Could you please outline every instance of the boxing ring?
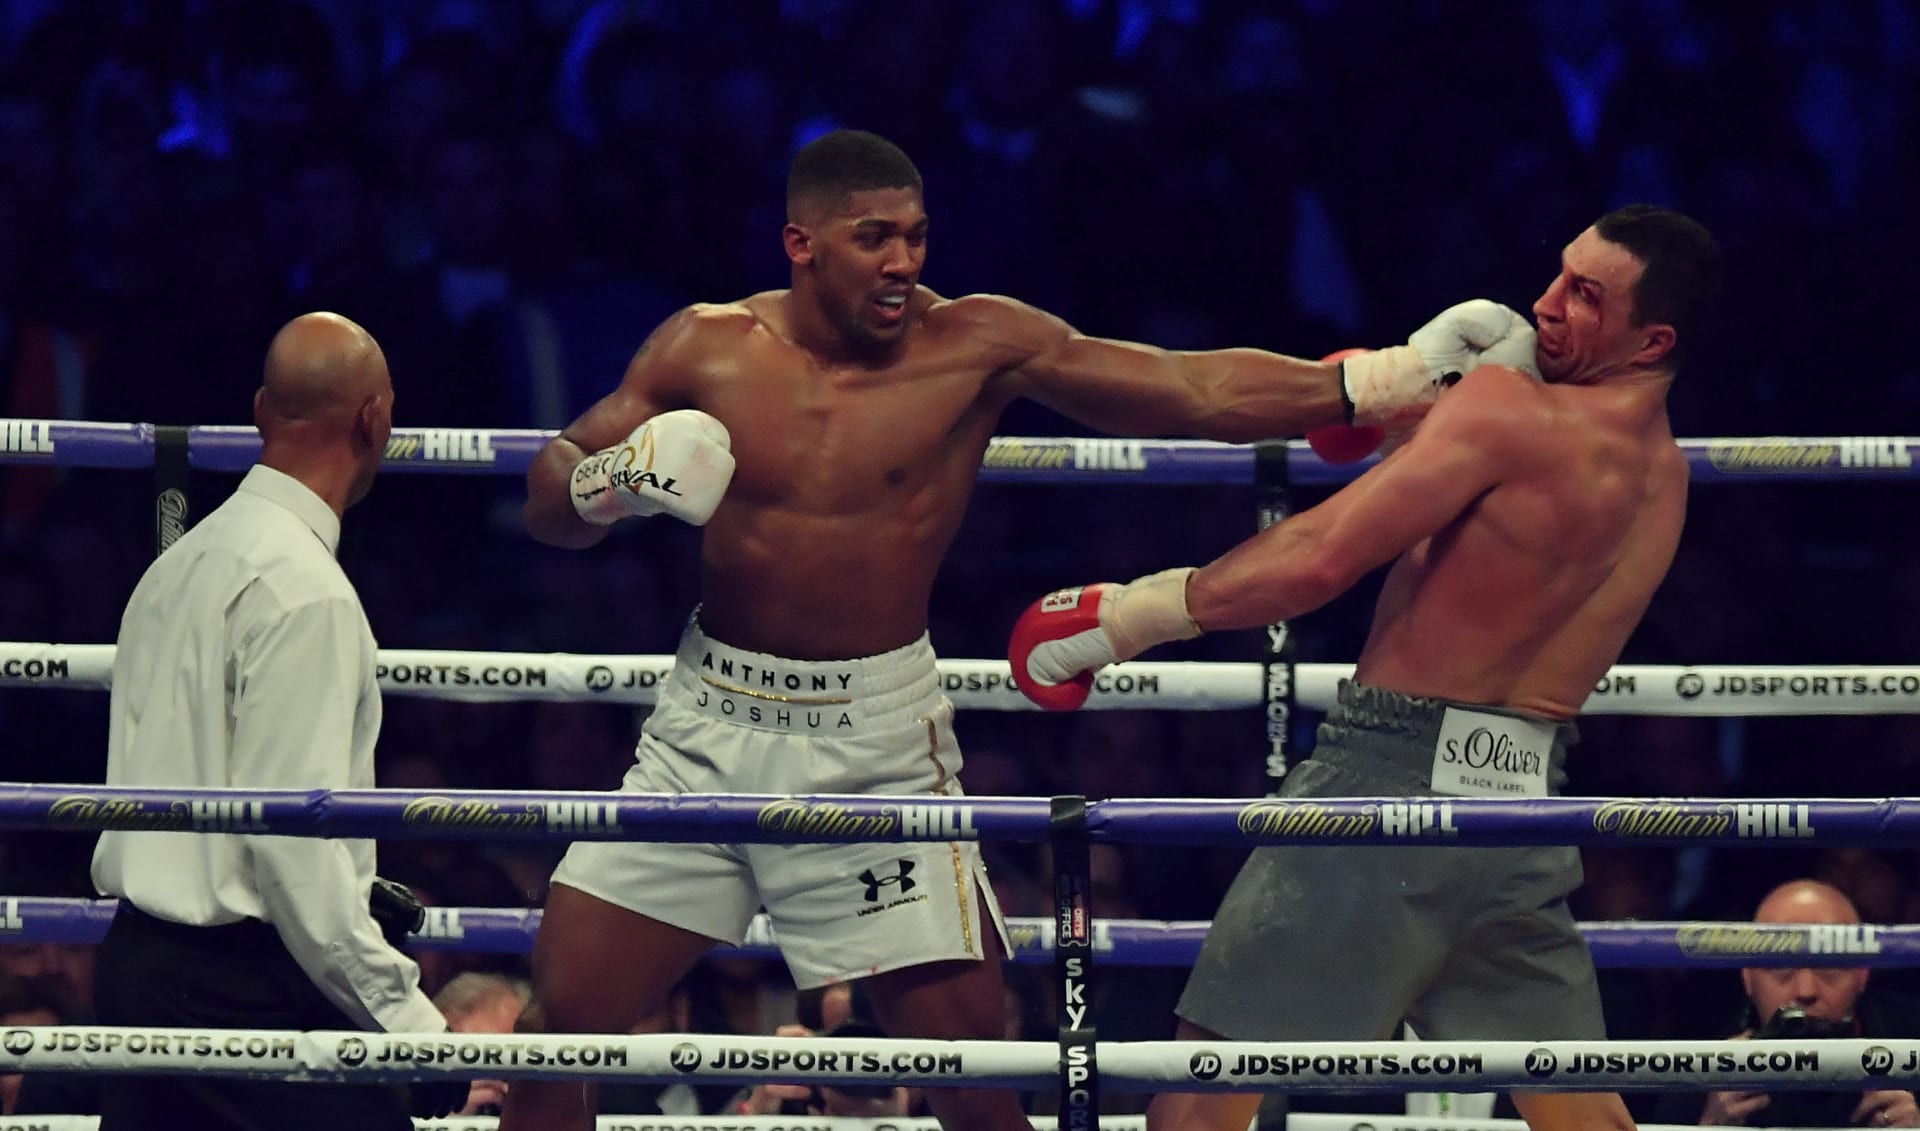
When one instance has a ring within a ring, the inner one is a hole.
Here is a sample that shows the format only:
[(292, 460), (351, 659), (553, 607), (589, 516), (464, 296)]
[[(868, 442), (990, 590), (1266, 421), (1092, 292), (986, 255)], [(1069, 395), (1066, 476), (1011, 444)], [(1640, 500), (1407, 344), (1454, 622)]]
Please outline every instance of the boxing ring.
[[(1395, 798), (1088, 801), (1082, 798), (664, 795), (506, 791), (112, 789), (95, 785), (0, 783), (0, 828), (81, 831), (120, 829), (313, 836), (561, 841), (579, 839), (804, 843), (992, 839), (1049, 843), (1055, 868), (1052, 915), (1011, 921), (1014, 962), (1053, 963), (1062, 1019), (1057, 1041), (1027, 1042), (654, 1035), (457, 1035), (62, 1027), (0, 1031), (0, 1071), (189, 1072), (296, 1080), (406, 1080), (443, 1076), (623, 1079), (632, 1082), (1058, 1086), (1062, 1127), (1139, 1126), (1139, 1120), (1097, 1115), (1099, 1092), (1270, 1090), (1289, 1092), (1829, 1088), (1920, 1086), (1920, 1040), (1776, 1040), (1742, 1049), (1717, 1041), (1499, 1042), (1104, 1042), (1087, 1022), (1087, 978), (1100, 966), (1191, 964), (1207, 923), (1096, 919), (1087, 850), (1095, 843), (1175, 845), (1599, 845), (1920, 844), (1920, 799)], [(1585, 704), (1583, 714), (1731, 716), (1920, 713), (1920, 666), (1638, 666), (1612, 668)], [(1255, 485), (1263, 524), (1285, 515), (1290, 485), (1335, 485), (1366, 466), (1329, 468), (1299, 443), (1250, 445), (1095, 439), (996, 438), (986, 455), (982, 483)], [(1270, 783), (1285, 774), (1291, 712), (1329, 707), (1348, 665), (1296, 662), (1286, 625), (1272, 625), (1260, 663), (1125, 663), (1100, 674), (1088, 709), (1263, 709)], [(1920, 927), (1648, 923), (1581, 925), (1600, 966), (1920, 965)], [(156, 470), (156, 540), (163, 550), (186, 527), (186, 470), (242, 472), (259, 452), (254, 430), (0, 419), (0, 462)], [(672, 657), (382, 650), (378, 665), (383, 692), (478, 702), (532, 699), (651, 704)], [(1914, 437), (1682, 440), (1696, 483), (1913, 479)], [(520, 474), (552, 433), (526, 430), (395, 429), (385, 463), (389, 471)], [(113, 645), (0, 642), (0, 686), (105, 689), (110, 681)], [(531, 947), (538, 911), (434, 907), (413, 946), (523, 953)], [(106, 901), (0, 897), (0, 941), (96, 942), (113, 912)], [(1036, 710), (1012, 688), (1005, 660), (943, 660), (945, 693), (962, 709)], [(934, 1127), (929, 1120), (606, 1116), (601, 1128)], [(1301, 1131), (1502, 1126), (1500, 1121), (1293, 1115)], [(18, 1125), (81, 1131), (88, 1117), (34, 1117)], [(743, 953), (774, 955), (778, 942), (759, 921)], [(422, 1121), (447, 1130), (493, 1126), (486, 1118)]]

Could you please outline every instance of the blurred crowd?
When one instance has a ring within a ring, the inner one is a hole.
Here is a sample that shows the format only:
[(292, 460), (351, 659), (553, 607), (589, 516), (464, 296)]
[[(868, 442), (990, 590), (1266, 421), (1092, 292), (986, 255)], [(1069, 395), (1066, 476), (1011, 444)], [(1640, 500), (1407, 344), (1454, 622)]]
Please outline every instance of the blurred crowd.
[[(1307, 356), (1396, 342), (1447, 304), (1484, 294), (1525, 310), (1556, 271), (1559, 249), (1605, 208), (1640, 199), (1682, 208), (1715, 230), (1730, 266), (1722, 315), (1674, 388), (1675, 431), (1686, 437), (1920, 432), (1920, 353), (1897, 344), (1910, 300), (1897, 272), (1918, 241), (1920, 17), (1911, 3), (1492, 0), (981, 0), (974, 2), (600, 0), (14, 0), (0, 6), (0, 416), (189, 424), (246, 423), (266, 341), (295, 312), (331, 308), (366, 325), (390, 357), (400, 426), (559, 427), (609, 389), (650, 327), (677, 307), (782, 286), (783, 173), (794, 148), (834, 125), (873, 129), (902, 144), (922, 168), (933, 229), (924, 282), (938, 292), (1003, 291), (1062, 314), (1083, 331), (1182, 348), (1255, 345)], [(697, 533), (669, 524), (624, 530), (584, 554), (537, 547), (520, 529), (516, 480), (392, 475), (348, 518), (341, 555), (385, 647), (669, 653), (694, 597)], [(1679, 561), (1624, 659), (1645, 664), (1909, 664), (1920, 652), (1920, 561), (1910, 551), (1905, 484), (1698, 485)], [(1052, 586), (1207, 560), (1251, 531), (1256, 502), (1247, 489), (992, 488), (981, 491), (935, 594), (934, 646), (949, 657), (995, 657), (1017, 610)], [(1845, 796), (1920, 794), (1920, 723), (1900, 715), (1763, 719), (1590, 717), (1572, 767), (1576, 795)], [(970, 793), (1244, 797), (1262, 790), (1263, 718), (1255, 711), (960, 716)], [(0, 637), (106, 643), (152, 545), (151, 491), (142, 475), (0, 468)], [(629, 760), (639, 715), (596, 704), (471, 704), (389, 697), (380, 784), (408, 788), (612, 788)], [(1778, 879), (1815, 874), (1848, 892), (1868, 922), (1920, 922), (1920, 859), (1906, 849), (1591, 852), (1577, 913), (1591, 919), (1743, 918)], [(100, 781), (106, 696), (89, 692), (0, 690), (0, 781)], [(381, 846), (382, 869), (446, 906), (538, 906), (555, 853), (539, 848), (400, 841)], [(1098, 913), (1207, 919), (1238, 859), (1227, 851), (1098, 851)], [(1608, 973), (1617, 1036), (1716, 1033), (1741, 998), (1729, 974)], [(725, 961), (702, 968), (678, 1023), (764, 1033), (784, 1021), (778, 964)], [(87, 837), (13, 834), (0, 843), (0, 892), (87, 896)], [(0, 976), (53, 990), (19, 1007), (84, 1018), (85, 948), (10, 946)], [(1131, 972), (1100, 1008), (1102, 1038), (1163, 1036), (1179, 972)], [(1349, 660), (1360, 647), (1373, 590), (1365, 586), (1295, 626), (1302, 660)], [(1003, 844), (989, 858), (1009, 914), (1046, 913), (1046, 860)], [(1231, 633), (1165, 651), (1169, 659), (1256, 659), (1264, 640)], [(430, 989), (467, 970), (519, 972), (517, 958), (429, 954)], [(1016, 406), (1001, 432), (1061, 436), (1078, 430), (1040, 408)], [(1040, 979), (1016, 983), (1024, 1029), (1044, 1033), (1052, 1007)], [(223, 498), (233, 478), (195, 474), (195, 514)]]

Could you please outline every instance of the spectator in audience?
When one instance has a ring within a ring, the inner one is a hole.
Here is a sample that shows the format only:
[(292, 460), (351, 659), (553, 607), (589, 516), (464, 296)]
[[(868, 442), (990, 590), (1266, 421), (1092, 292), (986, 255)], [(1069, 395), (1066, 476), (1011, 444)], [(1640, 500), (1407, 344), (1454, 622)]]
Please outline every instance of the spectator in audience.
[[(1745, 968), (1740, 973), (1746, 1001), (1734, 1040), (1796, 1038), (1920, 1037), (1920, 1010), (1911, 1002), (1868, 993), (1869, 969), (1862, 967), (1781, 967)], [(1910, 1090), (1889, 1088), (1858, 1092), (1731, 1090), (1668, 1097), (1657, 1109), (1657, 1122), (1762, 1127), (1920, 1127), (1920, 1111)], [(1802, 878), (1776, 887), (1761, 903), (1754, 916), (1755, 923), (1853, 925), (1861, 920), (1846, 896), (1829, 884)]]
[[(503, 975), (469, 971), (455, 976), (434, 995), (433, 1002), (447, 1020), (449, 1031), (456, 1033), (512, 1033), (516, 1016), (531, 997), (531, 986), (524, 980)], [(496, 1115), (509, 1086), (504, 1080), (475, 1080), (468, 1101), (456, 1115)]]
[[(98, 1094), (93, 1079), (83, 1073), (36, 1072), (31, 1079), (31, 1087), (25, 1087), (26, 1075), (17, 1073), (0, 1074), (0, 1114), (98, 1114)], [(44, 1027), (76, 1023), (76, 1018), (64, 1012), (63, 1002), (43, 982), (9, 973), (0, 973), (0, 1026), (7, 1029)]]

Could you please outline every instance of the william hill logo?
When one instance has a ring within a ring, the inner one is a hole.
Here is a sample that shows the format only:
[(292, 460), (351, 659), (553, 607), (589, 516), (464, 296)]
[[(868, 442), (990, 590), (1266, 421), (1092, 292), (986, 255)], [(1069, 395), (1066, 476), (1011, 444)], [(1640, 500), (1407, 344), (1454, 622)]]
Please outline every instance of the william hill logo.
[(468, 800), (460, 801), (438, 796), (426, 796), (408, 803), (403, 811), (403, 823), (410, 827), (449, 831), (534, 831), (542, 828), (545, 821), (543, 807), (536, 803), (527, 803), (516, 812), (506, 811), (502, 805)]
[(1101, 438), (1033, 440), (1017, 438), (999, 438), (991, 442), (983, 458), (983, 467), (990, 469), (1031, 470), (1144, 471), (1148, 468), (1145, 444), (1139, 440)]
[(1823, 924), (1758, 926), (1743, 924), (1690, 924), (1677, 927), (1675, 934), (1676, 945), (1688, 956), (1773, 956), (1807, 954), (1864, 955), (1882, 953), (1877, 926), (1858, 924)]
[(1623, 800), (1604, 804), (1594, 813), (1593, 826), (1597, 832), (1624, 837), (1670, 838), (1717, 837), (1728, 835), (1733, 826), (1731, 806), (1722, 805), (1709, 812), (1694, 812), (1673, 803), (1649, 801)]
[(766, 804), (757, 815), (758, 828), (766, 832), (815, 837), (858, 839), (897, 839), (915, 841), (978, 839), (973, 805), (898, 804), (885, 807), (880, 814), (862, 815), (837, 802), (784, 799)]
[(456, 465), (493, 464), (496, 459), (491, 433), (481, 430), (441, 429), (410, 429), (403, 431), (396, 430), (390, 437), (385, 456), (385, 461)]
[(1709, 444), (1707, 455), (1713, 467), (1726, 472), (1765, 472), (1838, 467), (1844, 469), (1904, 469), (1912, 466), (1911, 452), (1900, 439), (1885, 437), (1824, 437), (1817, 439), (1765, 439), (1717, 441)]
[(784, 799), (764, 805), (757, 816), (757, 827), (766, 832), (866, 839), (889, 838), (893, 833), (897, 821), (890, 815), (861, 815), (838, 803)]
[(983, 459), (983, 467), (991, 469), (1063, 469), (1071, 466), (1073, 453), (1070, 443), (1057, 440), (1036, 442), (1015, 438), (998, 438), (991, 441)]
[(1711, 809), (1690, 807), (1672, 802), (1624, 800), (1605, 803), (1594, 813), (1593, 826), (1598, 832), (1615, 836), (1668, 839), (1737, 837), (1755, 839), (1806, 839), (1818, 835), (1811, 822), (1811, 806), (1803, 803), (1760, 802), (1715, 804)]
[(105, 799), (84, 795), (70, 795), (56, 800), (50, 807), (48, 813), (50, 823), (67, 828), (166, 831), (186, 830), (192, 827), (192, 817), (185, 805), (180, 803), (157, 803), (120, 799)]
[(1050, 949), (1051, 941), (1046, 938), (1040, 925), (1036, 922), (1017, 923), (1009, 922), (1006, 926), (1012, 952), (1016, 954), (1041, 953)]
[(57, 453), (52, 433), (52, 421), (23, 419), (0, 420), (0, 453), (19, 455), (38, 455), (51, 456)]
[(1241, 809), (1237, 822), (1241, 834), (1254, 837), (1311, 837), (1333, 839), (1348, 839), (1371, 836), (1379, 820), (1375, 806), (1365, 806), (1359, 813), (1341, 814), (1320, 803), (1262, 799)]

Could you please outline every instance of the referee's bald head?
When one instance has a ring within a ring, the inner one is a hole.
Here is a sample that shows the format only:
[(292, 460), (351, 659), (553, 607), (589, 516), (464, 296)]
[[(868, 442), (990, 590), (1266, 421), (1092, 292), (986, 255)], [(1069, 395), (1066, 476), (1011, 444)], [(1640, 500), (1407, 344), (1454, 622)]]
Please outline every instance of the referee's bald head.
[(391, 431), (393, 394), (385, 357), (369, 332), (349, 319), (331, 312), (313, 312), (297, 317), (278, 330), (267, 351), (262, 384), (254, 400), (254, 419), (263, 441), (261, 462), (302, 480), (340, 511), (365, 496), (383, 459)]
[(268, 350), (258, 405), (275, 422), (321, 422), (351, 418), (369, 398), (391, 396), (391, 388), (384, 355), (370, 333), (349, 319), (327, 311), (304, 314), (287, 323), (276, 335)]

